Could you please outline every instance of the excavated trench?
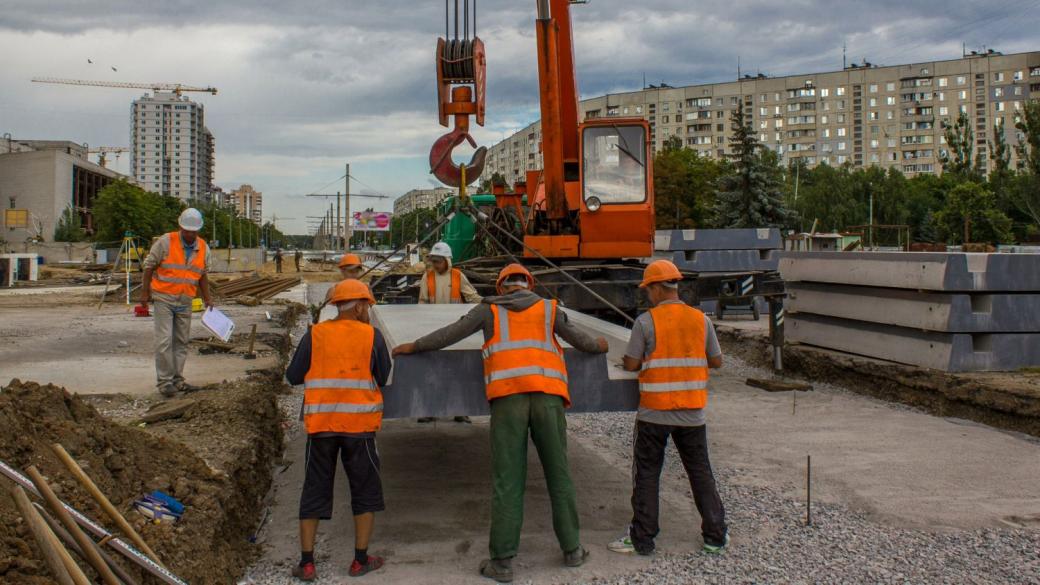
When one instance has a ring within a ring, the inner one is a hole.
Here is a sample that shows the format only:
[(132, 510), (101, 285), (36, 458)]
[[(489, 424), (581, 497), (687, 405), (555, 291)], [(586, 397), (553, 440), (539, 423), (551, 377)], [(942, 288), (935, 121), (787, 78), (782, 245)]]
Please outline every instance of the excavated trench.
[[(100, 509), (54, 455), (50, 445), (60, 442), (152, 547), (171, 571), (190, 584), (234, 583), (258, 553), (257, 545), (249, 543), (261, 520), (274, 469), (284, 447), (283, 420), (277, 398), (290, 390), (281, 380), (281, 367), (208, 387), (190, 397), (190, 404), (177, 417), (145, 425), (114, 422), (88, 401), (59, 387), (15, 380), (0, 390), (0, 460), (19, 470), (36, 464), (63, 500), (115, 533)], [(11, 482), (1, 479), (5, 494), (0, 495), (0, 583), (41, 585), (54, 583), (28, 530), (7, 492)], [(181, 520), (173, 524), (152, 524), (131, 508), (133, 500), (153, 490), (162, 490), (181, 500), (187, 508)], [(141, 583), (158, 582), (110, 550), (130, 574)], [(305, 308), (290, 304), (278, 317), (290, 329)], [(287, 334), (267, 341), (284, 357), (291, 345)]]

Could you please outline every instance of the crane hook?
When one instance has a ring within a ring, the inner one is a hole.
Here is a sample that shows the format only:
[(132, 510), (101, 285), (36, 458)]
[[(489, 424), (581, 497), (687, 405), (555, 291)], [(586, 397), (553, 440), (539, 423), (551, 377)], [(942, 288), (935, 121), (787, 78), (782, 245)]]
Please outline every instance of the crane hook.
[(465, 141), (469, 142), (476, 150), (471, 158), (470, 162), (466, 164), (466, 184), (472, 183), (482, 175), (486, 160), (487, 148), (483, 146), (477, 148), (476, 142), (466, 130), (457, 126), (454, 130), (440, 137), (432, 146), (429, 159), (432, 173), (444, 184), (454, 187), (460, 187), (462, 183), (462, 169), (452, 161), (451, 152)]

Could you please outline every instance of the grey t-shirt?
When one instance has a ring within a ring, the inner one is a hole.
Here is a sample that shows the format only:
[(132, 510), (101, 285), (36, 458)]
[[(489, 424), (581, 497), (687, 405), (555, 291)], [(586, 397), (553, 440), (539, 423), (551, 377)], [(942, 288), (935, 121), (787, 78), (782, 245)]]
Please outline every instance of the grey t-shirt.
[[(640, 407), (637, 414), (637, 420), (657, 424), (675, 426), (700, 426), (705, 424), (705, 414), (703, 409), (693, 409), (664, 411)], [(644, 360), (654, 351), (656, 343), (653, 319), (649, 312), (645, 312), (636, 319), (625, 354), (629, 357)], [(714, 357), (721, 356), (722, 352), (711, 320), (705, 315), (705, 348), (707, 357)], [(666, 301), (661, 304), (681, 304), (683, 301)]]

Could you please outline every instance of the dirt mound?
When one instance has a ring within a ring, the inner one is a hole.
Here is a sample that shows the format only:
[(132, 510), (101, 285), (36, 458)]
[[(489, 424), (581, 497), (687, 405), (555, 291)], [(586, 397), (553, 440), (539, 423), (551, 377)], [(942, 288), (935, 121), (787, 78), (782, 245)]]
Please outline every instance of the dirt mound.
[[(35, 463), (62, 499), (111, 529), (110, 523), (53, 454), (49, 445), (59, 441), (72, 455), (175, 573), (191, 583), (232, 583), (255, 553), (247, 541), (259, 518), (259, 505), (270, 484), (270, 465), (281, 449), (281, 428), (273, 388), (266, 377), (234, 383), (220, 389), (197, 394), (197, 402), (182, 419), (159, 424), (147, 429), (119, 425), (104, 418), (90, 405), (59, 387), (15, 380), (0, 391), (0, 459), (20, 470)], [(0, 583), (52, 583), (32, 539), (5, 490), (11, 483), (0, 479), (5, 493), (0, 494)], [(187, 506), (182, 520), (175, 524), (151, 525), (129, 506), (134, 499), (157, 488), (175, 496)], [(142, 575), (133, 565), (125, 565), (132, 575)]]

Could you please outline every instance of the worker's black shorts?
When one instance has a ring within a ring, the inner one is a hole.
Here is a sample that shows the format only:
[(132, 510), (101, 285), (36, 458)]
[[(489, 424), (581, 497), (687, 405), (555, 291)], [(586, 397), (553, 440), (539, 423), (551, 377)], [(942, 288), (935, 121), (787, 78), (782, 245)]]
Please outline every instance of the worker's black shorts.
[(348, 481), (353, 515), (385, 510), (379, 468), (380, 463), (375, 438), (363, 438), (343, 436), (323, 437), (309, 437), (306, 450), (306, 475), (301, 495), (299, 519), (328, 519), (332, 516), (334, 483), (336, 471), (337, 458), (341, 459)]

